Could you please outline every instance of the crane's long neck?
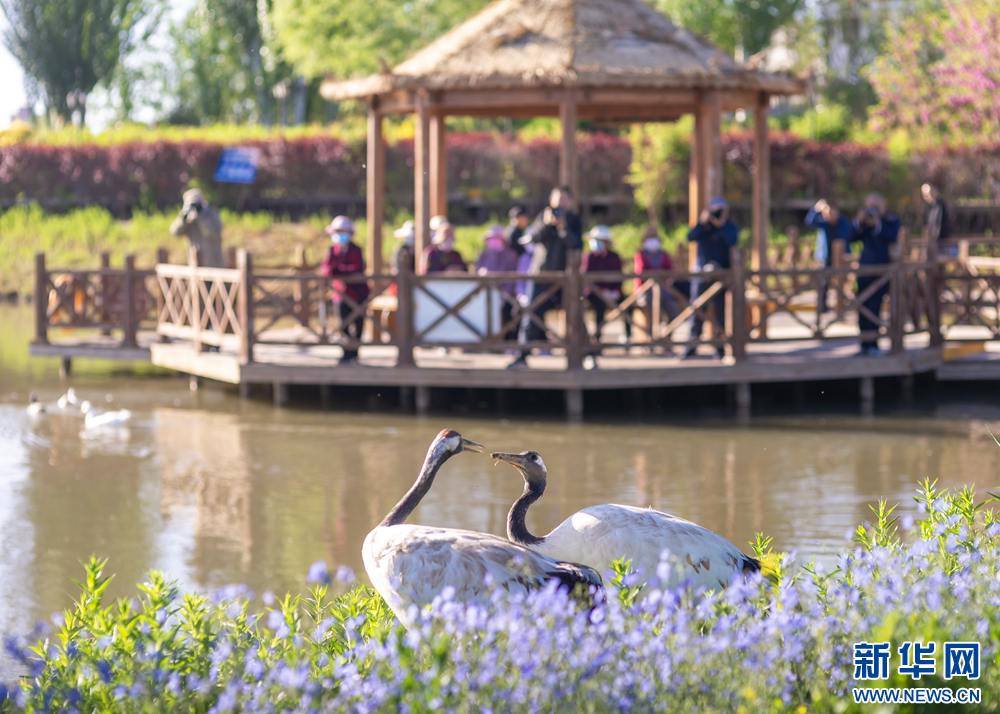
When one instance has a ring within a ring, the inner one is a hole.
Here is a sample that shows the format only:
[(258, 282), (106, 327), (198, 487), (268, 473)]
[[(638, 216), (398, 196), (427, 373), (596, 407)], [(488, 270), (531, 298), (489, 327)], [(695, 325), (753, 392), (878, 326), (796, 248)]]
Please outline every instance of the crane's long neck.
[(381, 522), (379, 526), (390, 526), (403, 523), (420, 502), (430, 489), (438, 471), (445, 461), (452, 456), (450, 452), (439, 453), (432, 449), (428, 454), (425, 460), (417, 479), (411, 488)]
[(508, 514), (507, 523), (508, 538), (517, 543), (530, 546), (541, 544), (545, 539), (532, 535), (527, 529), (525, 523), (526, 514), (529, 507), (541, 497), (545, 489), (545, 481), (526, 481), (522, 494), (513, 504)]

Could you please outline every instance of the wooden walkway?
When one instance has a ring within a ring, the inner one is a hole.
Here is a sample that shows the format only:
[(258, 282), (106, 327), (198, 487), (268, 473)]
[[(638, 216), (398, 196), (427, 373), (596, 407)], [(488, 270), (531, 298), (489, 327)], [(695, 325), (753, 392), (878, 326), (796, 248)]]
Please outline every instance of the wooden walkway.
[[(678, 271), (633, 275), (581, 274), (577, 269), (534, 276), (536, 300), (528, 305), (518, 305), (505, 323), (499, 311), (519, 275), (353, 276), (333, 285), (312, 271), (254, 270), (250, 256), (241, 253), (235, 270), (160, 263), (150, 270), (137, 270), (129, 259), (124, 270), (49, 270), (38, 256), (34, 355), (61, 357), (67, 370), (73, 357), (90, 357), (145, 361), (200, 378), (240, 385), (244, 395), (256, 384), (273, 385), (276, 404), (287, 400), (287, 385), (348, 385), (413, 389), (418, 410), (430, 403), (429, 388), (452, 388), (564, 390), (569, 415), (581, 414), (584, 391), (734, 384), (738, 409), (749, 412), (751, 383), (860, 379), (862, 399), (871, 399), (874, 377), (903, 377), (932, 371), (946, 380), (1000, 379), (999, 312), (1000, 260), (969, 258), (966, 245), (962, 262), (902, 260), (883, 266), (748, 271), (735, 251), (732, 269), (701, 273)], [(608, 303), (600, 341), (586, 298), (600, 282), (623, 279), (634, 288), (621, 304)], [(515, 344), (503, 337), (524, 318), (545, 330), (545, 339), (530, 343), (526, 369), (508, 370)], [(877, 324), (867, 339), (881, 339), (882, 355), (858, 357), (858, 311)], [(863, 302), (882, 285), (889, 291), (889, 310), (868, 313)], [(535, 309), (551, 295), (561, 295), (563, 309), (543, 317)], [(817, 286), (827, 284), (832, 311), (815, 314)], [(698, 298), (690, 301), (680, 284), (697, 280), (703, 285)], [(357, 364), (339, 365), (344, 346), (360, 351)], [(690, 334), (691, 317), (700, 316), (709, 328), (698, 335)], [(856, 274), (871, 276), (872, 286), (855, 295)], [(352, 300), (350, 285), (367, 284), (368, 296)], [(346, 328), (359, 317), (367, 326), (360, 337)], [(692, 346), (698, 354), (682, 361), (678, 356)], [(625, 339), (624, 324), (631, 325), (631, 338)], [(724, 315), (716, 314), (724, 298)]]

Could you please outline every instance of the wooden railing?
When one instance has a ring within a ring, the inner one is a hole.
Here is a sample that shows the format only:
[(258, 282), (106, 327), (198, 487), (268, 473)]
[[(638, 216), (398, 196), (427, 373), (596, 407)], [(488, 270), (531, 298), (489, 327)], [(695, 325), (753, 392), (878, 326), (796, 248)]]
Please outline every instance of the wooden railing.
[[(581, 366), (584, 356), (602, 349), (589, 301), (602, 301), (605, 322), (625, 321), (632, 337), (615, 343), (661, 353), (705, 345), (725, 349), (736, 361), (746, 358), (748, 346), (769, 342), (830, 340), (858, 334), (852, 320), (861, 312), (878, 328), (862, 338), (889, 337), (894, 354), (903, 352), (906, 335), (929, 332), (931, 344), (969, 336), (952, 337), (958, 327), (980, 327), (978, 339), (1000, 339), (1000, 259), (980, 256), (905, 262), (899, 257), (887, 265), (859, 266), (840, 261), (834, 267), (815, 270), (796, 268), (750, 271), (738, 250), (733, 250), (731, 268), (698, 272), (681, 270), (634, 273), (580, 273), (579, 262), (571, 260), (569, 270), (530, 276), (518, 274), (351, 275), (329, 279), (311, 270), (254, 269), (251, 256), (240, 250), (233, 269), (199, 267), (193, 254), (186, 265), (158, 264), (154, 270), (138, 270), (129, 256), (123, 269), (111, 269), (106, 258), (97, 270), (49, 270), (42, 255), (37, 256), (36, 311), (38, 342), (45, 342), (52, 327), (121, 330), (121, 346), (134, 346), (138, 329), (155, 326), (162, 340), (189, 340), (197, 350), (215, 348), (237, 352), (245, 362), (253, 361), (255, 344), (320, 345), (337, 344), (352, 350), (364, 345), (397, 346), (399, 365), (413, 365), (414, 348), (453, 347), (488, 352), (545, 348), (564, 352), (571, 370)], [(864, 305), (868, 297), (885, 286), (890, 296), (888, 314), (872, 314)], [(523, 322), (534, 323), (545, 337), (522, 345), (511, 339)], [(530, 300), (518, 300), (512, 284), (531, 280)], [(611, 298), (600, 290), (601, 283), (623, 284), (625, 295)], [(816, 312), (817, 291), (828, 289), (830, 311)], [(555, 298), (558, 320), (547, 319), (538, 310)], [(708, 329), (695, 335), (686, 328), (696, 316)], [(362, 317), (367, 327), (360, 336), (347, 327)], [(857, 277), (872, 279), (864, 290), (856, 292)], [(689, 298), (692, 283), (699, 286), (696, 299)]]
[[(106, 253), (101, 256), (101, 267), (93, 270), (63, 269), (48, 269), (44, 254), (36, 254), (35, 268), (36, 276), (34, 299), (35, 307), (35, 344), (49, 344), (49, 329), (95, 330), (106, 336), (119, 331), (119, 346), (134, 348), (137, 344), (137, 332), (143, 327), (154, 329), (157, 323), (157, 292), (154, 269), (136, 269), (134, 256), (126, 255), (123, 268), (111, 269), (109, 257)], [(166, 261), (166, 252), (160, 249), (157, 257)]]

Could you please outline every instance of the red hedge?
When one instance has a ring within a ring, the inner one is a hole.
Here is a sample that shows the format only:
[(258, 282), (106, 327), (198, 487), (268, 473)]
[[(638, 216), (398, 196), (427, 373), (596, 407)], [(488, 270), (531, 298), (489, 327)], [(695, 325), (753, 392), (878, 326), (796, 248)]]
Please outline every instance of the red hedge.
[[(98, 202), (125, 212), (134, 207), (151, 208), (177, 205), (185, 188), (194, 183), (209, 188), (223, 144), (191, 141), (110, 146), (66, 146), (14, 145), (0, 148), (0, 207), (27, 199), (55, 209)], [(884, 148), (852, 144), (820, 144), (779, 132), (771, 138), (771, 197), (776, 204), (789, 199), (824, 196), (853, 203), (861, 193), (876, 189), (903, 203), (915, 200), (922, 181), (940, 184), (948, 196), (989, 197), (1000, 182), (1000, 144), (969, 149), (943, 149), (914, 155), (904, 162), (893, 162)], [(261, 148), (263, 156), (256, 184), (242, 192), (235, 187), (218, 188), (215, 198), (220, 204), (234, 206), (242, 199), (358, 199), (365, 194), (364, 146), (331, 138), (319, 137), (246, 143)], [(559, 145), (557, 140), (537, 139), (525, 142), (479, 133), (448, 135), (449, 191), (498, 200), (543, 197), (557, 181)], [(630, 195), (631, 189), (626, 180), (631, 153), (627, 140), (598, 132), (580, 142), (581, 191), (584, 196)], [(733, 200), (749, 199), (753, 151), (751, 134), (743, 132), (724, 136), (726, 194)], [(387, 150), (387, 191), (391, 200), (412, 200), (413, 141), (400, 141)]]

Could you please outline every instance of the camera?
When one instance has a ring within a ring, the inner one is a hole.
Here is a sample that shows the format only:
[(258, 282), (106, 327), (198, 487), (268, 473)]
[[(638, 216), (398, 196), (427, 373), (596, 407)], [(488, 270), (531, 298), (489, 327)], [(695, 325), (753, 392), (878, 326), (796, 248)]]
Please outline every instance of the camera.
[(872, 206), (865, 210), (864, 219), (866, 223), (873, 226), (877, 224), (880, 218), (880, 213), (877, 207)]
[(560, 207), (556, 207), (551, 210), (551, 214), (555, 217), (557, 218), (563, 215), (563, 209)]
[(714, 219), (718, 220), (722, 218), (724, 213), (724, 209), (718, 208), (710, 212), (710, 216)]

